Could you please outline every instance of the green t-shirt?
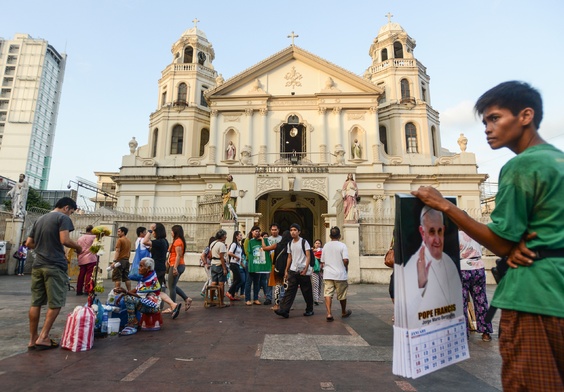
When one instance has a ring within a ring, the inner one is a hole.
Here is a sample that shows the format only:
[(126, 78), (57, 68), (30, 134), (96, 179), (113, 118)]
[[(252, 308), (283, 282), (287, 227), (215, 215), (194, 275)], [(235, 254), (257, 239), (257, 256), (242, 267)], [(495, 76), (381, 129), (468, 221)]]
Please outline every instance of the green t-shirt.
[[(248, 272), (253, 273), (270, 272), (272, 264), (270, 254), (270, 252), (266, 252), (262, 250), (262, 240), (250, 239), (247, 244), (247, 248)], [(269, 243), (266, 238), (265, 243), (268, 247)]]
[[(525, 233), (537, 232), (537, 238), (527, 242), (527, 247), (534, 250), (541, 248), (553, 249), (564, 248), (564, 153), (551, 145), (543, 144), (529, 148), (509, 161), (501, 170), (495, 208), (491, 215), (492, 223), (487, 225), (496, 235), (517, 243)], [(564, 258), (548, 258), (535, 261), (528, 267), (510, 268), (506, 275), (497, 288), (491, 304), (499, 308), (551, 316), (564, 317)]]

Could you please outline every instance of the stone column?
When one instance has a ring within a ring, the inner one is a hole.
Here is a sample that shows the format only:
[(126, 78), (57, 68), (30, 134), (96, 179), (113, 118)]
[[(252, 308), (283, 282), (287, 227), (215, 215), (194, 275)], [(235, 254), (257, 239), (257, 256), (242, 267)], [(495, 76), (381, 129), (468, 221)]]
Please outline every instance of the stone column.
[[(15, 275), (15, 270), (18, 260), (12, 257), (13, 253), (18, 249), (21, 243), (24, 239), (22, 235), (24, 220), (20, 218), (16, 218), (14, 219), (6, 219), (6, 224), (5, 235), (4, 240), (10, 244), (10, 248), (6, 247), (6, 261), (5, 268), (7, 268), (7, 275)], [(0, 270), (4, 269), (0, 264)]]
[(348, 277), (348, 283), (361, 283), (361, 275), (360, 256), (359, 231), (360, 225), (357, 223), (344, 223), (342, 231), (343, 241), (347, 247), (349, 256)]

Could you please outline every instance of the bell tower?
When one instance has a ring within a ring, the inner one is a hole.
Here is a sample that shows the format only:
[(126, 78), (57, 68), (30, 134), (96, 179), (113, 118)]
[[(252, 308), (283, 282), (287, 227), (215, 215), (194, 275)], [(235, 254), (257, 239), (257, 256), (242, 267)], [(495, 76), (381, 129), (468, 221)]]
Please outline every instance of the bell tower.
[(197, 27), (198, 19), (193, 19), (194, 26), (184, 32), (180, 38), (171, 46), (172, 61), (162, 72), (161, 78), (158, 82), (158, 93), (157, 110), (151, 114), (150, 121), (149, 149), (152, 158), (158, 161), (162, 159), (167, 160), (173, 158), (178, 162), (195, 158), (202, 157), (209, 139), (210, 109), (205, 98), (205, 92), (215, 87), (219, 77), (212, 64), (215, 57), (215, 53), (212, 44), (208, 41), (204, 32)]
[(364, 73), (364, 77), (383, 89), (384, 93), (379, 101), (379, 135), (385, 154), (394, 155), (417, 154), (427, 156), (432, 160), (440, 155), (439, 113), (432, 108), (430, 98), (430, 79), (426, 72), (426, 68), (413, 56), (416, 42), (399, 24), (391, 21), (392, 14), (387, 13), (388, 23), (381, 27), (369, 50), (372, 63)]

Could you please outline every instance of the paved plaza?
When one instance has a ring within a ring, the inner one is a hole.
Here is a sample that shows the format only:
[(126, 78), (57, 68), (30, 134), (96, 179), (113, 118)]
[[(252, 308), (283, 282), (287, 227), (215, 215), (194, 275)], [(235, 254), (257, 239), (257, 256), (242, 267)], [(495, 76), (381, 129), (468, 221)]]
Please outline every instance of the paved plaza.
[[(242, 300), (227, 308), (204, 308), (199, 292), (201, 282), (181, 282), (180, 286), (194, 299), (191, 309), (173, 320), (165, 314), (163, 329), (153, 332), (142, 332), (126, 337), (112, 336), (96, 339), (92, 350), (80, 353), (59, 349), (27, 352), (30, 276), (0, 276), (0, 383), (5, 391), (52, 391), (56, 390), (105, 391), (349, 391), (501, 391), (500, 371), (501, 367), (497, 338), (499, 313), (494, 320), (493, 342), (482, 342), (480, 334), (470, 334), (470, 359), (415, 380), (392, 375), (393, 306), (389, 298), (387, 285), (350, 285), (348, 306), (354, 312), (349, 319), (340, 319), (336, 300), (333, 304), (335, 319), (332, 323), (326, 322), (324, 305), (316, 306), (314, 317), (302, 317), (305, 304), (299, 292), (289, 319), (278, 317), (265, 305), (246, 306)], [(67, 302), (52, 330), (52, 337), (59, 341), (67, 314), (77, 305), (84, 303), (87, 298), (69, 291)], [(104, 303), (113, 282), (105, 281), (106, 292), (99, 296)], [(490, 299), (495, 286), (488, 286)]]

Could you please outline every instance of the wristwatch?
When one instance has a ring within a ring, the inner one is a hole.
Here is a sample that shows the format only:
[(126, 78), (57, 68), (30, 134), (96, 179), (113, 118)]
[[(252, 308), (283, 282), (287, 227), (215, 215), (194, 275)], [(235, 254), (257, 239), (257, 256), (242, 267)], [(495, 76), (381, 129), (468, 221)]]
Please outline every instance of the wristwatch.
[(148, 233), (153, 233), (153, 230), (149, 230), (151, 229), (147, 230)]

